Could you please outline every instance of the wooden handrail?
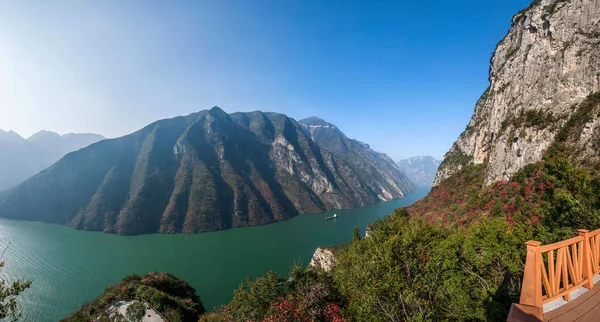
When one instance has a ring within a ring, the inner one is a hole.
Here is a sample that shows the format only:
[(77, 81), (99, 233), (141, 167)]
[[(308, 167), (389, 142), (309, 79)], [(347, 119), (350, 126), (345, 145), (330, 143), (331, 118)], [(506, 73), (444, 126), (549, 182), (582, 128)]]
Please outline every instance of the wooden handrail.
[(591, 257), (590, 259), (591, 263), (591, 267), (593, 275), (597, 275), (600, 271), (600, 229), (594, 231), (589, 233), (589, 239), (590, 253)]
[(540, 308), (545, 304), (563, 296), (566, 301), (570, 301), (570, 293), (581, 286), (592, 289), (594, 277), (600, 273), (600, 229), (591, 232), (582, 229), (578, 231), (579, 236), (552, 244), (542, 246), (540, 242), (534, 241), (526, 241), (527, 253), (520, 299), (519, 304)]
[(566, 247), (581, 241), (583, 240), (583, 236), (578, 236), (570, 239), (558, 242), (552, 244), (546, 245), (540, 247), (540, 252), (544, 253)]

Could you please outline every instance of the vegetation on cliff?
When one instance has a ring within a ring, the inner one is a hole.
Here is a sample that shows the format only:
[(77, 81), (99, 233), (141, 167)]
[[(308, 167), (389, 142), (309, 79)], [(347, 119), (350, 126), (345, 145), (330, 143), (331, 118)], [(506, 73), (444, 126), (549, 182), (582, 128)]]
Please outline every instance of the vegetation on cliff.
[[(335, 306), (342, 319), (353, 321), (403, 321), (408, 320), (471, 321), (476, 320), (499, 321), (505, 320), (511, 303), (518, 301), (525, 258), (525, 241), (532, 239), (547, 243), (573, 236), (576, 228), (600, 228), (600, 178), (594, 169), (584, 167), (568, 156), (567, 150), (558, 144), (546, 154), (544, 161), (526, 167), (507, 182), (498, 182), (490, 186), (483, 186), (484, 172), (480, 166), (468, 166), (434, 189), (428, 197), (408, 208), (398, 209), (392, 214), (374, 223), (370, 237), (354, 238), (336, 257), (336, 264), (331, 272), (316, 272), (304, 270), (328, 294), (333, 297), (316, 297), (310, 304), (319, 303), (320, 307)], [(218, 311), (204, 317), (204, 321), (268, 321), (282, 310), (300, 315), (312, 311), (306, 302), (306, 289), (287, 286), (286, 279), (270, 273), (254, 281), (249, 281), (237, 291), (232, 302)], [(318, 319), (308, 314), (302, 321), (335, 321), (322, 315)], [(292, 281), (298, 278), (298, 270), (292, 273)], [(291, 321), (284, 318), (273, 321)]]
[(62, 321), (90, 321), (100, 318), (100, 321), (109, 321), (111, 320), (105, 311), (115, 303), (119, 301), (123, 301), (142, 300), (147, 302), (168, 321), (198, 321), (199, 316), (205, 312), (202, 302), (196, 294), (196, 290), (188, 283), (168, 273), (149, 273), (143, 276), (135, 275), (131, 275), (126, 277), (118, 284), (107, 287), (103, 294), (91, 302), (83, 305), (81, 309), (75, 312)]
[[(334, 304), (340, 314), (339, 318), (351, 321), (505, 321), (511, 303), (518, 302), (525, 258), (525, 241), (533, 239), (547, 244), (575, 236), (576, 228), (595, 229), (600, 228), (600, 173), (592, 158), (581, 159), (579, 152), (569, 143), (577, 138), (573, 135), (590, 120), (590, 116), (600, 109), (599, 95), (591, 95), (565, 125), (553, 145), (545, 152), (542, 160), (524, 167), (508, 180), (485, 185), (485, 165), (467, 165), (433, 189), (427, 197), (407, 208), (398, 209), (388, 216), (373, 223), (370, 237), (360, 237), (352, 232), (352, 241), (336, 255), (336, 263), (331, 272), (312, 272), (313, 280), (320, 280), (333, 298), (319, 299), (321, 307)], [(263, 298), (258, 306), (256, 300), (238, 293), (230, 304), (206, 317), (205, 321), (243, 321), (252, 315), (254, 321), (269, 321), (269, 310), (276, 310), (283, 299), (303, 299), (302, 293), (294, 287), (284, 287), (286, 279), (271, 274), (242, 286), (238, 292), (248, 292), (257, 283), (268, 286), (270, 298)], [(299, 312), (307, 307), (301, 302), (288, 302), (291, 312)], [(533, 114), (524, 116), (524, 121), (538, 127), (540, 118)], [(240, 307), (245, 307), (243, 316), (235, 316)], [(321, 315), (321, 319), (306, 320), (335, 321)]]
[(227, 305), (220, 308), (214, 312), (203, 315), (199, 321), (204, 322), (251, 321), (262, 321), (266, 322), (293, 321), (303, 322), (316, 321), (329, 321), (342, 322), (347, 321), (341, 314), (341, 306), (345, 306), (343, 298), (339, 291), (332, 274), (327, 272), (298, 266), (293, 268), (289, 278), (282, 277), (273, 272), (269, 272), (255, 280), (247, 279), (234, 293), (232, 301)]

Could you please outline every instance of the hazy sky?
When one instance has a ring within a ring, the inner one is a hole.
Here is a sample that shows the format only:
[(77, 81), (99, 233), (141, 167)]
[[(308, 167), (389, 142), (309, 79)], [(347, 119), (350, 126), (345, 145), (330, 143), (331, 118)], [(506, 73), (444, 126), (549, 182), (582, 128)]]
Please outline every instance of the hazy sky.
[(0, 8), (0, 129), (13, 130), (26, 137), (42, 129), (60, 132), (92, 132), (114, 137), (130, 133), (158, 119), (184, 115), (217, 105), (228, 112), (257, 110), (281, 112), (297, 119), (315, 115), (335, 124), (349, 136), (365, 142), (396, 159), (418, 155), (431, 155), (441, 158), (469, 121), (476, 101), (487, 86), (489, 59), (495, 45), (509, 29), (512, 15), (528, 4), (528, 0), (331, 1), (327, 0), (151, 1), (23, 1), (2, 1)]

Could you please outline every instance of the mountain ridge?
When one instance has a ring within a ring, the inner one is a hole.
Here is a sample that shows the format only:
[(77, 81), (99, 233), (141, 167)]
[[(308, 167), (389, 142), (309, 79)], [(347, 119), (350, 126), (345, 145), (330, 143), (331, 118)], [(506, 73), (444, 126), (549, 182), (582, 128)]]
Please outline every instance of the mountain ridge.
[(422, 186), (432, 186), (437, 172), (438, 168), (442, 161), (438, 160), (431, 156), (417, 156), (414, 157), (398, 161), (397, 164), (406, 174), (408, 178), (416, 184)]
[(20, 183), (51, 165), (69, 152), (75, 151), (90, 144), (104, 139), (102, 135), (88, 133), (84, 134), (74, 133), (67, 134), (62, 136), (54, 132), (42, 130), (26, 139), (13, 131), (7, 131), (0, 130), (0, 191), (10, 188)]
[(9, 191), (0, 194), (0, 215), (8, 218), (36, 220), (65, 224), (77, 229), (95, 230), (126, 235), (157, 232), (164, 233), (186, 232), (191, 233), (258, 225), (286, 219), (301, 213), (316, 213), (335, 208), (352, 208), (401, 197), (415, 188), (402, 173), (381, 174), (380, 183), (365, 176), (375, 165), (364, 161), (354, 161), (347, 159), (358, 154), (340, 155), (323, 148), (310, 138), (301, 124), (283, 114), (255, 112), (228, 114), (217, 107), (191, 114), (157, 121), (129, 135), (120, 138), (103, 140), (66, 156), (54, 165)]

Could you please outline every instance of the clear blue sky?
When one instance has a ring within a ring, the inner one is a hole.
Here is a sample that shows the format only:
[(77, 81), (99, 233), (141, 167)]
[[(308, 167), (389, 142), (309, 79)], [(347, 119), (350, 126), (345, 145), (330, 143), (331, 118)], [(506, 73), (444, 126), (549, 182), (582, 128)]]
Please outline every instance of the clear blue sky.
[(187, 114), (217, 105), (228, 112), (258, 110), (281, 112), (298, 119), (315, 115), (335, 124), (349, 136), (365, 142), (396, 159), (418, 155), (431, 155), (441, 158), (469, 121), (475, 102), (487, 86), (489, 59), (496, 44), (508, 30), (512, 15), (529, 4), (529, 0), (409, 1), (246, 0), (184, 1), (66, 1), (5, 1), (0, 7), (0, 129), (14, 130), (26, 137), (41, 129), (65, 132), (95, 132), (111, 137), (125, 135), (155, 120)]

